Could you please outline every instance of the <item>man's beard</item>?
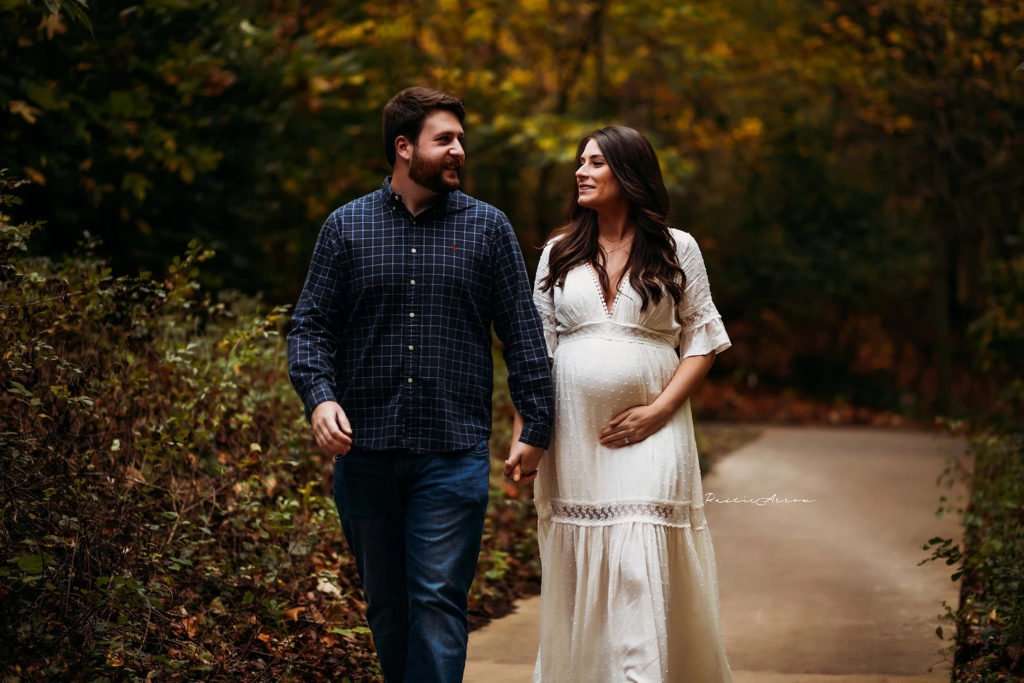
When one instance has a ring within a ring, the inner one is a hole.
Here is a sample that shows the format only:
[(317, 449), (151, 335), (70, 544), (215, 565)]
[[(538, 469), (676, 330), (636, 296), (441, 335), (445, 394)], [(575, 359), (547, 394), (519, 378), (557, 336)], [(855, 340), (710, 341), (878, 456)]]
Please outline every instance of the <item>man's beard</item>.
[(418, 156), (413, 147), (413, 153), (410, 163), (409, 177), (420, 185), (440, 194), (444, 194), (459, 189), (461, 185), (461, 166), (455, 166), (456, 178), (449, 181), (444, 174), (446, 167), (454, 162), (442, 161), (432, 164), (424, 161)]

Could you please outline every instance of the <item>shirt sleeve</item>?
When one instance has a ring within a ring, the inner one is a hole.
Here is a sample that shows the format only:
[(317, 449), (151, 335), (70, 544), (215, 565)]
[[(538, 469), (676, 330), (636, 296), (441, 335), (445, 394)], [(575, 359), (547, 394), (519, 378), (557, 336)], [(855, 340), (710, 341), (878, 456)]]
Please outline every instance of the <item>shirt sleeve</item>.
[(549, 260), (553, 241), (549, 241), (541, 253), (534, 283), (533, 296), (533, 302), (541, 319), (544, 338), (549, 362), (553, 362), (554, 353), (557, 346), (557, 328), (554, 301), (554, 287), (543, 292), (540, 286), (542, 282), (549, 274)]
[(303, 402), (308, 421), (316, 406), (325, 401), (336, 401), (336, 370), (334, 363), (337, 341), (336, 325), (339, 319), (339, 293), (342, 278), (339, 269), (339, 248), (333, 212), (322, 226), (316, 242), (305, 282), (292, 316), (292, 327), (288, 334), (289, 376), (296, 391)]
[(499, 212), (499, 220), (492, 240), (490, 261), (494, 270), (493, 290), (495, 331), (503, 344), (511, 399), (525, 421), (519, 441), (543, 448), (548, 448), (551, 436), (554, 410), (554, 394), (541, 319), (532, 301), (530, 283), (522, 253), (512, 225), (503, 212)]
[(718, 354), (728, 349), (732, 345), (719, 312), (712, 298), (707, 271), (700, 249), (695, 239), (689, 233), (683, 232), (683, 237), (677, 243), (679, 261), (686, 277), (684, 293), (677, 310), (678, 320), (682, 329), (679, 347), (679, 354), (681, 358), (712, 353)]

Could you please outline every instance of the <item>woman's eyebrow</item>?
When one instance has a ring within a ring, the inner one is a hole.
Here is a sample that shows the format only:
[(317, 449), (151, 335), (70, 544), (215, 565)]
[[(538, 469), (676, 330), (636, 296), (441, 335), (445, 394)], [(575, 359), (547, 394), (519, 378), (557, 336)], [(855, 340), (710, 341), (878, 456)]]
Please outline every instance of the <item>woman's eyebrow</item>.
[[(598, 158), (602, 158), (603, 160), (603, 154), (597, 153), (590, 155), (591, 159)], [(581, 156), (577, 159), (581, 161), (586, 158), (585, 156)]]

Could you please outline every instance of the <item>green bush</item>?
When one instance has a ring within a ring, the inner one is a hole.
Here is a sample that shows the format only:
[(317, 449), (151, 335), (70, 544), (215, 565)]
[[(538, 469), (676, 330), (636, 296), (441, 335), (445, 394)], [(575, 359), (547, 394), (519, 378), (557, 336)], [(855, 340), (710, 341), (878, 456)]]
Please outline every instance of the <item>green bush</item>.
[[(20, 184), (0, 175), (0, 486), (0, 673), (19, 678), (115, 678), (160, 673), (174, 679), (368, 680), (379, 676), (363, 614), (354, 565), (344, 543), (330, 491), (331, 462), (314, 451), (300, 403), (289, 385), (281, 331), (288, 315), (283, 307), (262, 312), (259, 302), (228, 293), (213, 297), (196, 286), (198, 266), (212, 254), (193, 242), (185, 256), (173, 260), (166, 275), (114, 276), (105, 261), (89, 256), (91, 244), (59, 263), (29, 255), (28, 242), (40, 224), (14, 224), (4, 210), (18, 200), (10, 193)], [(503, 491), (496, 480), (472, 606), (475, 623), (504, 608), (514, 595), (537, 581), (532, 506)], [(507, 447), (507, 433), (497, 431), (494, 444)]]
[[(952, 645), (944, 649), (952, 653), (952, 680), (956, 683), (999, 683), (1021, 680), (1024, 675), (1024, 435), (1007, 433), (993, 427), (980, 427), (970, 436), (968, 457), (952, 456), (940, 480), (948, 489), (960, 481), (970, 484), (970, 499), (966, 508), (953, 506), (944, 495), (939, 513), (950, 511), (962, 514), (963, 542), (958, 544), (954, 539), (937, 537), (930, 539), (923, 549), (931, 549), (931, 556), (919, 564), (938, 559), (955, 568), (951, 578), (960, 581), (959, 603), (955, 611), (945, 601), (942, 620), (953, 625), (955, 632)], [(942, 638), (942, 626), (936, 632)]]
[(970, 445), (974, 461), (970, 502), (964, 514), (964, 555), (953, 558), (959, 561), (957, 574), (962, 576), (960, 603), (956, 615), (957, 632), (953, 679), (965, 683), (1020, 680), (1024, 677), (1024, 364), (1024, 257), (1011, 254), (993, 261), (986, 270), (988, 301), (982, 315), (970, 326), (978, 372), (990, 382), (992, 392), (989, 407), (976, 417)]
[(951, 579), (961, 581), (959, 605), (955, 611), (947, 606), (943, 619), (955, 625), (952, 680), (958, 683), (997, 683), (1024, 680), (1024, 421), (1024, 367), (1024, 258), (1012, 255), (992, 261), (986, 272), (988, 299), (984, 312), (970, 325), (969, 332), (975, 346), (973, 355), (977, 373), (989, 386), (989, 403), (964, 424), (970, 432), (969, 453), (973, 468), (953, 456), (941, 480), (948, 489), (958, 482), (968, 483), (971, 495), (966, 508), (951, 507), (943, 495), (941, 509), (962, 513), (963, 541), (957, 544), (954, 539), (932, 538), (924, 547), (933, 551), (929, 560), (941, 559), (954, 569)]
[(1024, 432), (1024, 255), (1009, 255), (1005, 258), (995, 259), (987, 265), (984, 278), (988, 299), (982, 314), (970, 324), (968, 331), (974, 347), (975, 372), (989, 380), (989, 399), (986, 412), (982, 416), (985, 422), (1004, 432)]

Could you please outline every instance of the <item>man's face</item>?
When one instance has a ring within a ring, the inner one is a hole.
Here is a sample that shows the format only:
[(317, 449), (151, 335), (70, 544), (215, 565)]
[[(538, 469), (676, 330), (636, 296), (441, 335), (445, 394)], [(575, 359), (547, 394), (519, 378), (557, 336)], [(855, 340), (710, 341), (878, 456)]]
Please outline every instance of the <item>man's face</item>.
[(446, 193), (460, 188), (462, 169), (465, 163), (464, 132), (457, 116), (447, 110), (438, 110), (426, 115), (417, 143), (412, 146), (409, 175), (414, 182), (437, 193)]

